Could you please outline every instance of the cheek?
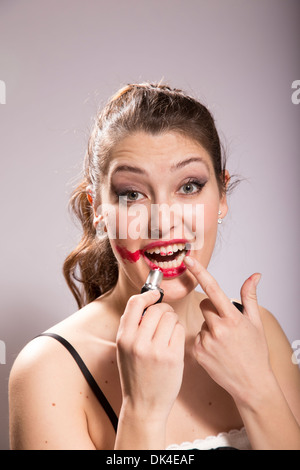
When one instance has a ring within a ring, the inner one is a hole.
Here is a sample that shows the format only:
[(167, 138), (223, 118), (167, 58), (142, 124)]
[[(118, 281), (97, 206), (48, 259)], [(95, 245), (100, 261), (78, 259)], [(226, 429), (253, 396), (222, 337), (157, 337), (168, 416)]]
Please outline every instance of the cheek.
[(136, 204), (130, 207), (112, 206), (109, 214), (107, 214), (106, 220), (108, 231), (109, 239), (135, 241), (141, 239), (148, 239), (148, 211), (145, 205)]
[(192, 250), (201, 250), (205, 246), (210, 243), (210, 240), (214, 241), (217, 231), (217, 221), (218, 217), (217, 213), (218, 209), (218, 201), (210, 201), (209, 203), (205, 203), (190, 205), (188, 210), (184, 212), (184, 239), (193, 240), (191, 246)]
[(122, 207), (118, 207), (111, 211), (111, 212), (107, 219), (108, 236), (109, 236), (111, 246), (115, 256), (121, 264), (134, 264), (141, 259), (141, 251), (139, 248), (139, 234), (137, 227), (136, 218), (129, 214), (128, 215), (128, 210)]
[(214, 205), (205, 205), (204, 222), (204, 246), (205, 250), (210, 257), (215, 245), (217, 235), (218, 227), (218, 204)]
[[(197, 212), (194, 206), (193, 211), (192, 225), (190, 222), (194, 236), (194, 241), (191, 245), (191, 249), (196, 251), (200, 250), (207, 249), (211, 252), (211, 247), (213, 247), (216, 239), (218, 224), (217, 222), (218, 218), (218, 202), (212, 201), (208, 203), (200, 204), (197, 205)], [(185, 221), (185, 227), (186, 225), (186, 219)]]
[(116, 244), (115, 247), (116, 250), (119, 255), (124, 261), (128, 261), (131, 263), (135, 263), (140, 259), (141, 255), (141, 251), (139, 250), (137, 250), (133, 252), (128, 250), (126, 247)]
[(204, 211), (204, 227), (205, 233), (209, 233), (217, 230), (217, 222), (218, 218), (217, 211), (217, 207), (213, 206), (207, 206), (206, 204)]

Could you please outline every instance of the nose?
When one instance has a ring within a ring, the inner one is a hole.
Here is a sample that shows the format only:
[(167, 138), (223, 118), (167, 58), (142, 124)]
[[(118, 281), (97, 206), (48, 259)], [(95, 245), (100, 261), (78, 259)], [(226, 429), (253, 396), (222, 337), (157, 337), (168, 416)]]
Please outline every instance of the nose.
[(164, 202), (159, 204), (151, 204), (151, 211), (149, 219), (148, 228), (150, 235), (150, 239), (163, 239), (182, 238), (182, 229), (183, 223), (182, 210), (181, 205), (177, 204), (172, 204)]

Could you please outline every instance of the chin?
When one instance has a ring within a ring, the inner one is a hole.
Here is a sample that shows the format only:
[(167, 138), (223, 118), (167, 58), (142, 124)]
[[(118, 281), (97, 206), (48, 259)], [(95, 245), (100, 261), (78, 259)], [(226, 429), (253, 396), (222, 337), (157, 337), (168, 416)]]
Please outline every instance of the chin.
[(197, 284), (194, 278), (186, 271), (181, 275), (176, 277), (168, 278), (164, 278), (162, 282), (160, 287), (164, 290), (164, 296), (163, 301), (168, 302), (177, 301), (182, 299), (192, 292), (196, 288)]

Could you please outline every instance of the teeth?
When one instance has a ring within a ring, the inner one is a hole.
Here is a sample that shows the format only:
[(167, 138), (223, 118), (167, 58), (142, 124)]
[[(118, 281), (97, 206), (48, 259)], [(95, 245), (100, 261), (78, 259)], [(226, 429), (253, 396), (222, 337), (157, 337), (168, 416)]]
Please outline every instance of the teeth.
[[(154, 253), (159, 254), (162, 256), (166, 256), (166, 261), (158, 262), (150, 257), (149, 258), (151, 262), (162, 269), (175, 268), (180, 266), (186, 254), (186, 250), (189, 250), (189, 245), (184, 243), (176, 243), (178, 244), (169, 245), (162, 247), (163, 246), (158, 247), (154, 247), (145, 251), (150, 255)], [(171, 256), (173, 254), (179, 252), (176, 259), (172, 261), (167, 261), (167, 256)]]
[(164, 269), (168, 268), (179, 267), (181, 264), (186, 254), (184, 250), (184, 252), (179, 254), (177, 258), (175, 260), (171, 261), (158, 262), (158, 263), (154, 260), (150, 258), (150, 261), (156, 265), (157, 266)]
[(173, 254), (172, 246), (170, 245), (169, 244), (166, 248), (166, 253), (168, 256)]
[(175, 244), (162, 247), (154, 247), (147, 250), (145, 251), (150, 254), (154, 253), (159, 254), (160, 254), (163, 256), (167, 255), (171, 255), (175, 252), (184, 250), (186, 247), (187, 246), (183, 243), (177, 243), (179, 244)]

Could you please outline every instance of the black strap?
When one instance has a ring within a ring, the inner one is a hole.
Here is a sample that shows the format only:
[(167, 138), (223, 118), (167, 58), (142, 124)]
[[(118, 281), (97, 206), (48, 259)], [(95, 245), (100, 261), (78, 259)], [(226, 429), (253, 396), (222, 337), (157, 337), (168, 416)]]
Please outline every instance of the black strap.
[(244, 308), (242, 304), (238, 302), (231, 300), (232, 304), (242, 313), (244, 313)]
[(80, 356), (73, 346), (65, 339), (57, 334), (51, 333), (43, 333), (38, 336), (48, 336), (53, 338), (60, 342), (70, 353), (78, 365), (83, 375), (87, 381), (89, 385), (92, 390), (108, 416), (113, 426), (115, 431), (117, 431), (118, 419), (115, 413), (102, 391), (88, 369)]

